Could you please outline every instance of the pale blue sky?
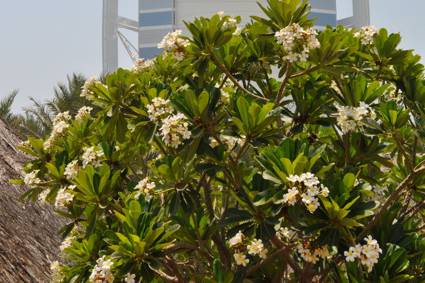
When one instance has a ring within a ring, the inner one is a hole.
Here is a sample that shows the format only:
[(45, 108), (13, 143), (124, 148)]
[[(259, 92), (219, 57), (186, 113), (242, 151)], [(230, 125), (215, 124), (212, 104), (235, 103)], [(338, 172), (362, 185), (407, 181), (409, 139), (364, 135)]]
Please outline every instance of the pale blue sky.
[[(66, 75), (77, 71), (87, 76), (98, 75), (101, 71), (101, 22), (102, 0), (41, 0), (37, 1), (19, 0), (0, 0), (0, 98), (5, 96), (13, 89), (20, 89), (14, 108), (17, 112), (24, 106), (29, 106), (28, 96), (32, 96), (42, 100), (51, 97), (53, 93), (53, 88), (57, 82), (66, 80)], [(371, 0), (371, 16), (372, 24), (378, 27), (386, 27), (393, 32), (400, 32), (403, 37), (403, 47), (415, 49), (420, 55), (425, 55), (425, 34), (424, 23), (419, 20), (424, 16), (425, 0)], [(120, 0), (120, 14), (137, 19), (137, 0)], [(350, 0), (337, 0), (340, 15), (350, 14)], [(120, 50), (120, 64), (126, 66), (130, 65), (130, 61), (127, 57), (124, 50)], [(129, 35), (130, 39), (136, 40), (136, 36)]]

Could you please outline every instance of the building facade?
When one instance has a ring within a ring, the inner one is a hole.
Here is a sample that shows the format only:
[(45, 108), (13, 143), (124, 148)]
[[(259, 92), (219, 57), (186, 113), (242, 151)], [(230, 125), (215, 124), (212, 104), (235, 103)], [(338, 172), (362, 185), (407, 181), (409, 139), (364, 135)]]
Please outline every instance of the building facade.
[[(242, 17), (242, 24), (248, 23), (251, 15), (261, 15), (262, 12), (257, 3), (265, 4), (267, 0), (139, 0), (139, 18), (135, 20), (118, 16), (118, 0), (103, 0), (103, 45), (103, 73), (114, 72), (118, 67), (118, 41), (121, 40), (129, 55), (133, 60), (137, 57), (148, 59), (154, 57), (162, 51), (156, 47), (166, 33), (179, 29), (185, 30), (184, 21), (191, 21), (196, 17), (204, 16), (209, 17), (219, 11), (223, 11), (228, 15)], [(337, 21), (337, 15), (336, 0), (309, 0), (312, 7), (311, 17), (315, 19), (316, 25), (319, 28), (329, 25), (334, 26), (338, 23), (350, 27), (358, 27), (370, 24), (369, 0), (352, 0), (353, 6), (353, 16)], [(120, 29), (130, 30), (138, 33), (138, 42), (135, 46), (121, 34)]]
[[(219, 11), (223, 11), (228, 15), (237, 16), (241, 16), (243, 25), (250, 20), (250, 16), (261, 14), (261, 10), (258, 5), (256, 0), (153, 0), (139, 0), (139, 56), (142, 58), (151, 58), (162, 52), (156, 46), (168, 32), (178, 29), (185, 31), (184, 21), (191, 21), (196, 17), (204, 16), (208, 17)], [(323, 27), (329, 25), (335, 26), (337, 22), (336, 0), (311, 0), (312, 12), (310, 17), (314, 18), (318, 27)], [(265, 4), (266, 0), (261, 0), (259, 1)]]

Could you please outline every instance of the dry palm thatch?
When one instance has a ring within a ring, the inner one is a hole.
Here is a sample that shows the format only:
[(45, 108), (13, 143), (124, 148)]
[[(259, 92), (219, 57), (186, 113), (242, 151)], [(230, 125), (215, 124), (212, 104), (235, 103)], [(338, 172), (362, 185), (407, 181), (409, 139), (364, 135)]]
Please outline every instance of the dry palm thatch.
[(22, 173), (21, 167), (26, 158), (16, 149), (16, 145), (20, 142), (16, 135), (14, 135), (4, 122), (0, 120), (0, 282), (49, 282), (50, 272), (50, 262), (56, 259), (60, 243), (60, 239), (57, 232), (61, 222), (48, 207), (33, 203), (23, 203), (19, 199), (24, 190), (23, 188), (9, 184), (9, 179), (13, 179), (20, 178)]

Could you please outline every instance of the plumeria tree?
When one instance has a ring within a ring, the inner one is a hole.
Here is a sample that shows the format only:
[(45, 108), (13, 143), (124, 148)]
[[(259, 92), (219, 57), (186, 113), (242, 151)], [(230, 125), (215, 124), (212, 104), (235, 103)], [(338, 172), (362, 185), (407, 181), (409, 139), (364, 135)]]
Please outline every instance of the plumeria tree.
[(370, 27), (355, 29), (328, 27), (320, 31), (315, 30), (309, 16), (309, 4), (299, 0), (268, 0), (268, 6), (261, 6), (265, 17), (256, 17), (246, 26), (239, 26), (240, 18), (221, 13), (186, 24), (191, 36), (184, 37), (179, 30), (166, 36), (160, 45), (165, 52), (152, 61), (140, 60), (132, 70), (121, 69), (107, 76), (103, 82), (92, 78), (86, 82), (81, 94), (101, 110), (92, 116), (90, 107), (83, 107), (75, 117), (63, 112), (55, 118), (51, 135), (47, 140), (31, 138), (20, 148), (34, 157), (26, 166), (25, 184), (31, 188), (24, 197), (53, 204), (58, 213), (70, 220), (61, 232), (65, 238), (61, 247), (63, 262), (53, 262), (54, 282), (421, 282), (425, 279), (425, 185), (424, 131), (425, 113), (425, 82), (419, 56), (398, 47), (400, 36)]

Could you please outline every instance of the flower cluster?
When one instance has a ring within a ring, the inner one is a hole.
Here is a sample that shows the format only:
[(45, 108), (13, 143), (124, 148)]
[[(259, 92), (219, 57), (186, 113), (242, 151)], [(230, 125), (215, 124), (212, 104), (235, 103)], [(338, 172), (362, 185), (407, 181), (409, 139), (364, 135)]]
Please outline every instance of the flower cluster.
[(61, 264), (57, 261), (53, 261), (50, 265), (51, 275), (51, 282), (53, 283), (57, 283), (62, 282), (63, 276), (62, 268)]
[(155, 182), (149, 182), (149, 180), (147, 177), (143, 179), (135, 186), (135, 188), (137, 191), (135, 198), (138, 199), (143, 194), (146, 200), (150, 200), (152, 197), (156, 186)]
[(250, 262), (246, 255), (245, 251), (249, 254), (253, 256), (257, 255), (262, 258), (266, 258), (268, 251), (265, 247), (261, 239), (253, 239), (249, 244), (245, 246), (245, 242), (246, 238), (244, 234), (240, 231), (235, 234), (232, 238), (228, 240), (229, 247), (235, 250), (235, 252), (233, 256), (236, 263), (236, 265), (245, 266)]
[(347, 106), (335, 105), (338, 111), (334, 116), (336, 117), (338, 125), (343, 133), (347, 133), (353, 131), (357, 128), (362, 126), (363, 122), (366, 118), (375, 119), (376, 115), (372, 108), (364, 102), (360, 102), (360, 107)]
[(327, 245), (313, 249), (309, 249), (309, 244), (302, 245), (304, 244), (299, 243), (296, 248), (298, 253), (304, 261), (315, 264), (316, 263), (321, 259), (325, 259), (329, 257), (330, 255), (329, 250)]
[(169, 52), (173, 52), (174, 56), (176, 60), (180, 61), (184, 59), (184, 48), (189, 45), (189, 41), (183, 38), (182, 37), (182, 31), (180, 30), (176, 30), (176, 31), (166, 34), (162, 40), (158, 45), (158, 48), (163, 49)]
[(355, 37), (360, 38), (362, 44), (365, 45), (369, 45), (373, 44), (373, 39), (375, 35), (376, 35), (378, 31), (376, 27), (372, 26), (363, 26), (359, 31), (354, 34)]
[(253, 239), (249, 245), (247, 245), (247, 247), (248, 253), (251, 255), (257, 255), (264, 259), (267, 255), (268, 251), (265, 247), (264, 249), (264, 245), (261, 239)]
[(132, 69), (133, 72), (138, 73), (142, 72), (144, 70), (153, 66), (155, 62), (153, 61), (155, 60), (146, 60), (142, 58), (143, 59), (140, 59), (136, 60)]
[(35, 170), (31, 172), (26, 174), (24, 177), (24, 183), (29, 187), (33, 187), (38, 185), (42, 182), (41, 181), (38, 177), (39, 170)]
[(379, 255), (382, 251), (379, 246), (378, 242), (370, 235), (364, 239), (367, 244), (363, 245), (358, 244), (349, 248), (349, 250), (344, 252), (345, 257), (347, 262), (354, 262), (356, 258), (360, 259), (361, 264), (368, 268), (368, 272), (372, 272), (373, 266), (379, 261)]
[(222, 27), (223, 30), (227, 30), (231, 29), (236, 28), (238, 22), (236, 18), (229, 16), (226, 17), (224, 12), (222, 11), (216, 13), (220, 18), (220, 19), (224, 20)]
[(239, 138), (231, 136), (224, 135), (220, 135), (219, 139), (220, 141), (220, 142), (216, 139), (214, 138), (210, 138), (209, 143), (209, 145), (213, 148), (217, 147), (221, 142), (226, 146), (229, 151), (233, 150), (237, 145), (241, 146), (243, 142), (241, 138)]
[(283, 197), (283, 202), (293, 206), (300, 198), (311, 214), (320, 206), (318, 196), (328, 197), (329, 192), (328, 188), (321, 184), (318, 178), (312, 173), (308, 172), (300, 175), (291, 175), (286, 179), (293, 185)]
[(81, 107), (75, 117), (76, 120), (82, 120), (88, 117), (90, 117), (90, 114), (93, 109), (93, 108), (88, 106), (84, 106), (82, 107)]
[(66, 251), (64, 250), (72, 246), (73, 241), (77, 238), (76, 237), (72, 235), (68, 236), (63, 240), (63, 241), (60, 246), (60, 248), (59, 246), (61, 252), (62, 252)]
[(160, 129), (163, 140), (166, 145), (174, 148), (178, 148), (183, 142), (183, 140), (187, 140), (191, 137), (191, 133), (188, 129), (189, 125), (186, 118), (182, 113), (179, 113), (168, 117), (163, 120), (163, 123)]
[(127, 283), (136, 283), (136, 275), (134, 274), (128, 273), (124, 279), (124, 282)]
[(97, 263), (95, 267), (93, 269), (91, 274), (89, 278), (89, 282), (94, 283), (111, 283), (114, 281), (114, 277), (111, 271), (112, 267), (114, 263), (111, 259), (106, 259), (105, 256), (100, 257), (102, 258), (97, 259), (96, 263)]
[[(82, 90), (80, 94), (80, 96), (85, 98), (89, 100), (92, 100), (94, 97), (95, 99), (94, 91), (93, 93), (92, 88), (98, 85), (102, 85), (102, 84), (96, 77), (92, 77), (85, 81), (85, 82), (82, 88)], [(104, 87), (106, 87), (105, 85)]]
[(276, 236), (281, 240), (291, 241), (292, 240), (296, 237), (297, 233), (297, 232), (286, 227), (280, 227), (276, 229)]
[(78, 164), (78, 160), (74, 160), (67, 164), (67, 165), (65, 168), (64, 173), (65, 177), (69, 180), (72, 180), (78, 173), (80, 169), (80, 165)]
[(298, 24), (297, 23), (293, 23), (275, 33), (276, 41), (283, 46), (283, 48), (287, 54), (284, 59), (290, 62), (303, 62), (307, 60), (311, 49), (320, 48), (320, 43), (317, 38), (317, 33), (315, 29), (311, 28), (305, 29)]
[(73, 201), (74, 195), (69, 192), (69, 190), (71, 190), (76, 186), (74, 186), (67, 188), (63, 188), (58, 191), (55, 202), (55, 206), (57, 209), (61, 209), (65, 208)]
[(152, 103), (148, 105), (147, 106), (147, 110), (149, 117), (152, 121), (158, 122), (160, 121), (171, 114), (173, 110), (168, 99), (166, 100), (160, 97), (156, 97), (152, 99)]
[(44, 189), (46, 190), (41, 191), (38, 196), (38, 201), (43, 202), (41, 203), (45, 203), (48, 196), (50, 192), (48, 189)]
[(92, 147), (88, 147), (84, 148), (84, 153), (82, 154), (83, 166), (84, 167), (85, 167), (90, 164), (95, 167), (100, 166), (101, 162), (101, 160), (104, 156), (104, 154), (102, 150), (97, 148), (96, 146), (90, 146)]
[(43, 146), (45, 150), (47, 150), (51, 148), (60, 136), (63, 136), (66, 130), (69, 126), (69, 122), (72, 118), (69, 113), (68, 111), (65, 112), (57, 114), (55, 118), (53, 120), (53, 126), (52, 131), (48, 139), (44, 142)]

